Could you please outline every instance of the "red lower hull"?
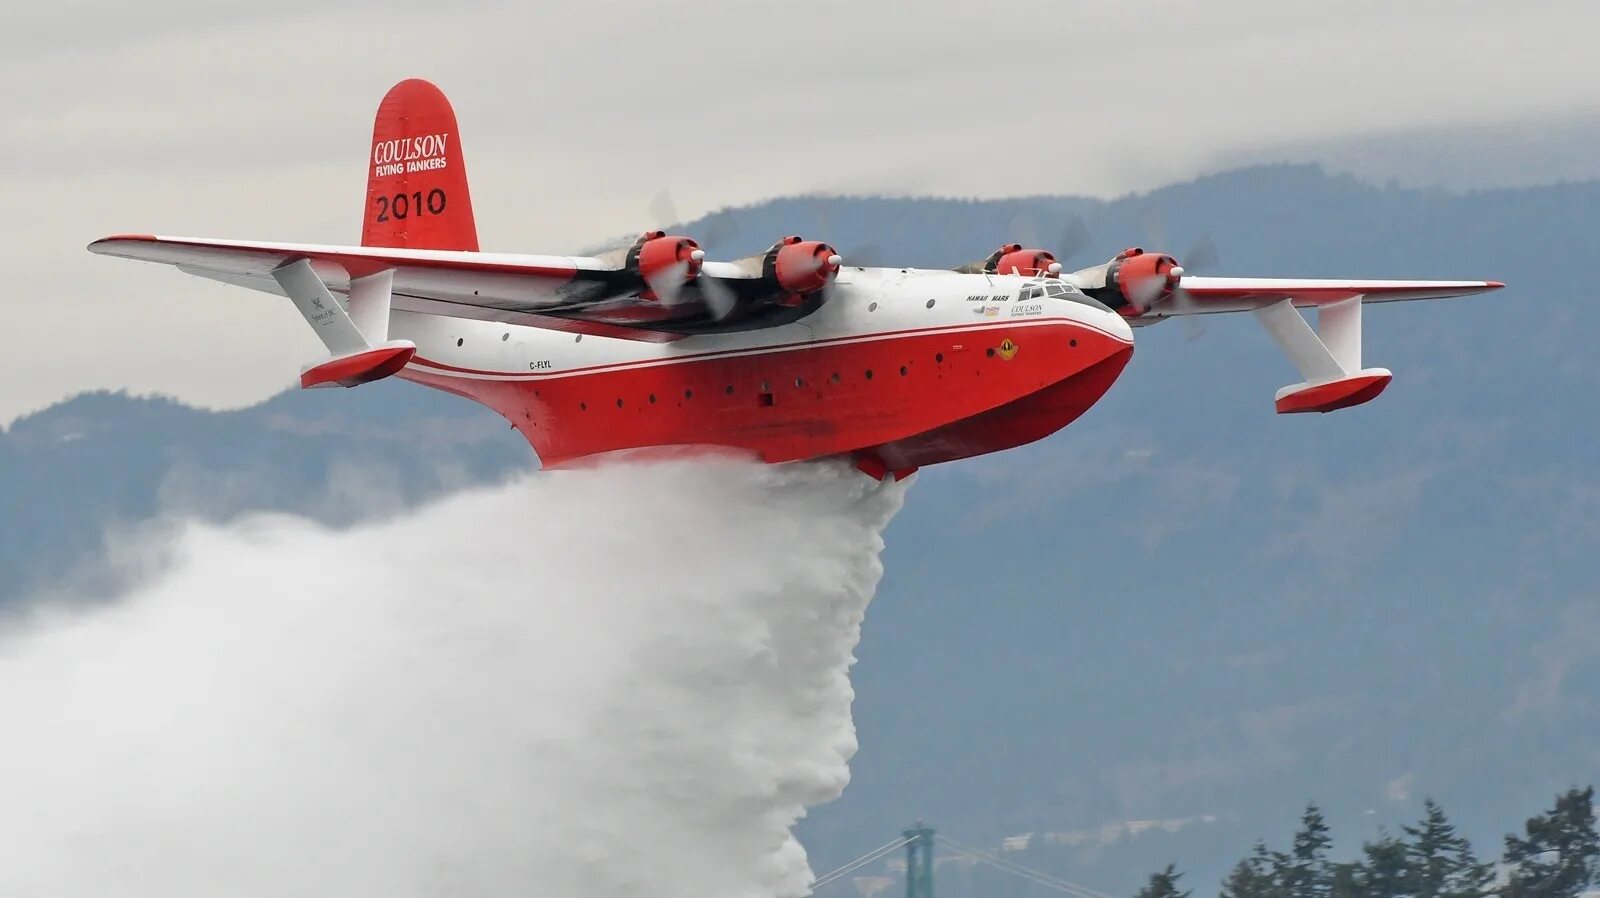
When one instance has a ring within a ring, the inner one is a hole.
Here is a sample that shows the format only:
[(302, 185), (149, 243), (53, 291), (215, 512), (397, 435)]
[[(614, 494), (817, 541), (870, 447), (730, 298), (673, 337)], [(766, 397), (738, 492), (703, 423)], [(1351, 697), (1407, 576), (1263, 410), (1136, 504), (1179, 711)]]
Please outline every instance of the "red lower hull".
[(755, 353), (710, 353), (662, 362), (603, 366), (573, 373), (486, 379), (487, 373), (463, 371), (420, 358), (400, 376), (474, 399), (502, 413), (528, 440), (548, 468), (602, 453), (648, 447), (707, 445), (745, 450), (768, 462), (848, 455), (877, 458), (893, 469), (905, 469), (996, 451), (1040, 439), (1076, 419), (1107, 391), (1131, 357), (1132, 344), (1081, 323), (1061, 320), (893, 335), (867, 340), (804, 343)]

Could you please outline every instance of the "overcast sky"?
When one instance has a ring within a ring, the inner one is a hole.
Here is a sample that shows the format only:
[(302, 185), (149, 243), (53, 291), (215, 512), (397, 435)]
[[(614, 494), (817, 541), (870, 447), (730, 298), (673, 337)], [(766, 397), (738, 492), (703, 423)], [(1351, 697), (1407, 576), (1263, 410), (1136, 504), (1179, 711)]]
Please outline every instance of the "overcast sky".
[(109, 232), (140, 232), (341, 243), (357, 242), (372, 112), (388, 86), (409, 75), (434, 79), (451, 97), (459, 114), (483, 246), (497, 251), (563, 252), (649, 225), (649, 200), (670, 187), (684, 216), (783, 194), (810, 191), (988, 196), (1062, 192), (1110, 196), (1257, 160), (1321, 160), (1372, 178), (1465, 187), (1600, 177), (1600, 55), (1592, 52), (1600, 11), (1594, 1), (1350, 0), (1346, 2), (1087, 0), (980, 3), (971, 0), (657, 3), (649, 0), (548, 4), (335, 3), (282, 0), (269, 5), (167, 0), (136, 4), (72, 0), (9, 11), (0, 38), (3, 196), (12, 208), (0, 228), (0, 329), (11, 349), (0, 361), (0, 424), (79, 390), (106, 387), (165, 393), (205, 405), (245, 405), (289, 385), (321, 346), (286, 304), (146, 265), (88, 256), (82, 245)]

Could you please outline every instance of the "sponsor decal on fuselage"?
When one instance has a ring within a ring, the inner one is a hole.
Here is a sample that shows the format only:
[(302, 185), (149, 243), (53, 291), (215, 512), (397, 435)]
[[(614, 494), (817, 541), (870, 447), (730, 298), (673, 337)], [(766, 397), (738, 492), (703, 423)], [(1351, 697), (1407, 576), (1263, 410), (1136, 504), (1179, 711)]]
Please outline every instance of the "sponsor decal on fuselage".
[(379, 141), (373, 145), (372, 157), (374, 177), (385, 177), (400, 174), (442, 169), (447, 167), (447, 151), (450, 134), (446, 132)]
[(1035, 316), (1043, 313), (1043, 303), (1026, 303), (1024, 304), (1018, 304), (1011, 307), (1010, 317), (1018, 317)]

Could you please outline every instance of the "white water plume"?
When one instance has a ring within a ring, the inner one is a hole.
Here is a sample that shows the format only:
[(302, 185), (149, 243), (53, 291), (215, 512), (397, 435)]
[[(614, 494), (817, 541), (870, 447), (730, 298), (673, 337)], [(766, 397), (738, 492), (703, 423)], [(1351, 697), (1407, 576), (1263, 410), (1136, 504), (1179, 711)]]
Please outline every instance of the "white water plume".
[(881, 531), (903, 499), (904, 487), (875, 484), (846, 467), (697, 460), (533, 476), (506, 487), (463, 494), (388, 522), (339, 531), (281, 516), (224, 527), (187, 524), (167, 547), (171, 565), (121, 598), (86, 609), (62, 603), (0, 634), (0, 895), (151, 898), (346, 896), (779, 896), (804, 894), (811, 873), (789, 827), (810, 806), (833, 799), (845, 785), (855, 744), (848, 673), (863, 613), (880, 575)]

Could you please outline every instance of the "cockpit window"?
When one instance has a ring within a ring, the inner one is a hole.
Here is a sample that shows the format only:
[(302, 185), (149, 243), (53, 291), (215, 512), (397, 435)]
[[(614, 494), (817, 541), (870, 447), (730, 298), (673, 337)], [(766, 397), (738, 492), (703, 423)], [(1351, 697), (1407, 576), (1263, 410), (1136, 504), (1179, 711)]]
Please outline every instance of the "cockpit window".
[(1024, 290), (1018, 300), (1023, 300), (1047, 295), (1051, 298), (1057, 298), (1093, 307), (1110, 313), (1111, 309), (1070, 284), (1057, 281), (1049, 281), (1043, 286), (1033, 286)]

